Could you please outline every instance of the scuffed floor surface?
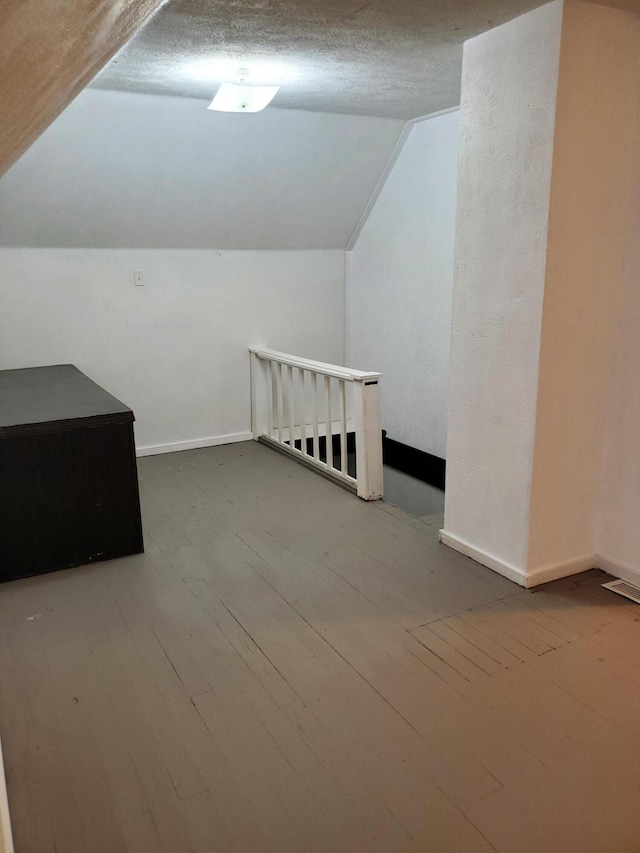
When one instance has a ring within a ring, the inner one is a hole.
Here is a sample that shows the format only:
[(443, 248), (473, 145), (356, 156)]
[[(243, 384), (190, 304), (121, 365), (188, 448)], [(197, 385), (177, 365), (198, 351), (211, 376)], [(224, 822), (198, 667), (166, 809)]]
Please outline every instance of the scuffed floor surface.
[(640, 607), (600, 588), (603, 577), (594, 571), (529, 593), (437, 543), (438, 518), (416, 519), (385, 503), (367, 504), (265, 447), (248, 443), (139, 460), (147, 553), (139, 556), (0, 586), (0, 721), (17, 853), (442, 853), (634, 853), (640, 849)]

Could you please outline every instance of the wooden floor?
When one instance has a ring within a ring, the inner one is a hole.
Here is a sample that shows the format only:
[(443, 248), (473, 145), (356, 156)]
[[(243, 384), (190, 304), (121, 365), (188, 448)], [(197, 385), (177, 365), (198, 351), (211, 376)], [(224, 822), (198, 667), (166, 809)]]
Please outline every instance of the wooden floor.
[(142, 459), (139, 463), (147, 554), (0, 586), (0, 721), (17, 853), (184, 853), (570, 853), (637, 853), (640, 849), (640, 607), (600, 588), (602, 576), (595, 572), (527, 592), (437, 543), (438, 518), (416, 519), (385, 503), (367, 504), (268, 448), (248, 443)]

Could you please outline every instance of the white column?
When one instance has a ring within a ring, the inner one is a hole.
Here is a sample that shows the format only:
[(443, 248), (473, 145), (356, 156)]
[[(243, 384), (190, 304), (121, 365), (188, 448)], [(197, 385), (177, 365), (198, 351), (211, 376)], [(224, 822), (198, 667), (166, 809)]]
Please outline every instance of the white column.
[(623, 246), (629, 232), (637, 153), (637, 101), (640, 88), (640, 33), (637, 16), (577, 0), (557, 0), (465, 44), (463, 67), (459, 180), (450, 379), (447, 492), (443, 541), (527, 586), (595, 565), (608, 379), (614, 349)]

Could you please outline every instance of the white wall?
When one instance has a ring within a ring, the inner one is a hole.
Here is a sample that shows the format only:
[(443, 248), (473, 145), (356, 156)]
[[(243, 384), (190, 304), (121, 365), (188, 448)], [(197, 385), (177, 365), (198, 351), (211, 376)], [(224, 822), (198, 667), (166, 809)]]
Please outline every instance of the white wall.
[[(638, 110), (640, 95), (640, 16), (577, 0), (565, 0), (563, 18), (549, 218), (547, 264), (541, 336), (527, 572), (533, 573), (561, 563), (591, 563), (598, 552), (598, 515), (602, 502), (601, 483), (607, 392), (612, 374), (613, 360), (620, 342), (616, 327), (620, 311), (620, 293), (625, 277), (625, 247), (640, 236), (632, 224), (633, 205), (640, 196)], [(637, 448), (625, 446), (629, 461), (636, 459)], [(629, 284), (637, 288), (639, 265)]]
[(631, 218), (631, 227), (625, 231), (621, 270), (623, 286), (615, 338), (615, 360), (609, 380), (609, 393), (606, 412), (606, 447), (602, 472), (602, 497), (598, 541), (599, 563), (601, 567), (640, 586), (640, 308), (640, 289), (638, 285), (640, 266), (640, 167), (636, 152), (640, 151), (640, 116), (636, 107), (636, 142), (635, 147), (636, 171), (629, 174), (629, 185), (635, 189), (635, 209)]
[(444, 458), (446, 451), (446, 401), (452, 290), (459, 116), (457, 112), (432, 117), (414, 125), (346, 262), (346, 360), (355, 368), (380, 370), (384, 375), (382, 387), (382, 424), (390, 438)]
[(443, 540), (523, 584), (533, 585), (599, 565), (615, 570), (614, 562), (640, 559), (638, 466), (637, 373), (631, 378), (628, 366), (640, 364), (637, 354), (638, 219), (636, 207), (640, 198), (639, 124), (640, 60), (640, 16), (577, 0), (556, 1), (466, 44), (463, 71), (462, 135), (454, 291), (447, 491)]
[(599, 565), (616, 575), (640, 585), (640, 384), (640, 289), (637, 285), (637, 272), (640, 268), (640, 193), (638, 193), (639, 211), (635, 219), (635, 239), (627, 254), (626, 281), (618, 330), (618, 346), (616, 363), (611, 378), (610, 394), (607, 411), (606, 436), (606, 450), (603, 468), (602, 500), (598, 541)]
[(465, 43), (462, 76), (461, 129), (450, 372), (445, 531), (450, 537), (523, 572), (526, 565), (529, 523), (529, 499), (533, 458), (539, 351), (546, 261), (547, 229), (563, 2), (558, 0)]
[[(249, 345), (268, 346), (312, 358), (341, 363), (344, 356), (343, 251), (274, 252), (232, 252), (209, 250), (172, 250), (28, 249), (0, 248), (0, 369), (71, 362), (135, 410), (137, 447), (248, 437), (250, 429)], [(146, 286), (134, 287), (133, 269), (144, 269)]]
[[(0, 310), (0, 369), (71, 361), (135, 410), (138, 447), (162, 447), (243, 437), (250, 431), (249, 345), (263, 345), (328, 362), (344, 362), (344, 247), (363, 211), (403, 127), (402, 121), (269, 109), (253, 116), (207, 112), (205, 101), (91, 90), (85, 90), (0, 181)], [(134, 288), (133, 269), (144, 269), (146, 287)]]
[(344, 249), (401, 132), (402, 121), (269, 108), (258, 114), (233, 114), (207, 111), (207, 101), (86, 89), (0, 181), (0, 245), (46, 247), (122, 247), (252, 249)]

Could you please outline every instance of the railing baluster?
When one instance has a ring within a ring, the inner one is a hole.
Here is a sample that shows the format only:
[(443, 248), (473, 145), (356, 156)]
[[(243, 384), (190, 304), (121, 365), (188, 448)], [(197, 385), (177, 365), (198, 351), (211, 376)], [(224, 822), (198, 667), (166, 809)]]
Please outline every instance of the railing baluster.
[(293, 449), (295, 449), (295, 445), (294, 426), (295, 422), (294, 417), (294, 390), (293, 371), (294, 369), (290, 364), (287, 371), (288, 375), (288, 380), (289, 412), (288, 416), (289, 422), (289, 446)]
[(277, 363), (276, 380), (277, 407), (278, 429), (278, 441), (282, 444), (284, 443), (283, 436), (283, 422), (284, 418), (283, 409), (283, 394), (282, 371), (282, 363)]
[(306, 371), (302, 368), (300, 371), (301, 380), (302, 402), (301, 429), (301, 451), (306, 457), (307, 453), (307, 430), (306, 426), (307, 416), (307, 395), (306, 391), (307, 387), (306, 378)]
[(341, 415), (341, 437), (340, 441), (341, 457), (341, 472), (344, 476), (348, 475), (347, 444), (347, 416), (346, 393), (346, 384), (345, 380), (339, 380), (340, 413)]
[(326, 463), (329, 468), (333, 470), (333, 453), (332, 430), (331, 397), (331, 377), (327, 375), (325, 377), (325, 387), (327, 404), (326, 405)]
[(319, 421), (318, 408), (317, 373), (313, 372), (312, 375), (313, 403), (313, 458), (317, 463), (319, 460), (319, 438), (318, 421)]
[(274, 435), (274, 380), (273, 382), (274, 372), (273, 361), (269, 360), (267, 365), (268, 399), (268, 419), (269, 435), (272, 439)]

